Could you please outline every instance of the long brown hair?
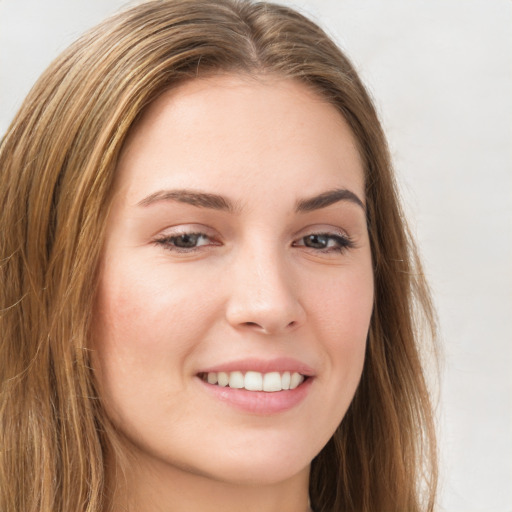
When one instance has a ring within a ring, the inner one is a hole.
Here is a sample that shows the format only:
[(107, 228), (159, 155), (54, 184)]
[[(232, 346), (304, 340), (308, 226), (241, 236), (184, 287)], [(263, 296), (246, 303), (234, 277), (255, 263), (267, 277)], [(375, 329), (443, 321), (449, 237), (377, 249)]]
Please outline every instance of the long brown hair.
[(335, 434), (312, 463), (310, 486), (311, 503), (316, 512), (350, 512), (433, 511), (437, 476), (435, 438), (431, 405), (419, 349), (435, 335), (434, 316), (418, 257), (400, 208), (385, 138), (370, 98), (349, 61), (318, 26), (291, 9), (271, 4), (232, 0), (154, 0), (114, 16), (82, 37), (54, 62), (34, 86), (0, 145), (0, 509), (5, 512), (101, 512), (106, 508), (105, 458), (115, 447), (115, 433), (103, 412), (90, 366), (88, 348), (98, 263), (117, 160), (128, 132), (148, 104), (166, 90), (194, 77), (221, 72), (272, 74), (301, 81), (335, 106), (349, 123), (355, 135), (365, 167), (367, 214), (374, 266), (375, 302), (363, 375), (354, 400)]

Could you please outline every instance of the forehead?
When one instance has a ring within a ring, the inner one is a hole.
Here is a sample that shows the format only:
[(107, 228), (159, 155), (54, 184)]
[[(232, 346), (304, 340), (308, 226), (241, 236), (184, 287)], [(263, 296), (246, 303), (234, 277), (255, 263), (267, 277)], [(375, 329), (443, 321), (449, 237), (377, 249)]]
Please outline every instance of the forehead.
[[(295, 80), (272, 77), (259, 77), (232, 75), (220, 75), (207, 78), (195, 79), (166, 92), (150, 105), (140, 120), (133, 128), (122, 152), (118, 170), (118, 181), (134, 202), (141, 191), (163, 186), (223, 189), (233, 181), (242, 189), (257, 191), (256, 184), (263, 179), (268, 186), (284, 187), (293, 180), (313, 188), (323, 189), (345, 186), (364, 197), (364, 179), (361, 161), (353, 133), (337, 109), (305, 85)], [(307, 190), (313, 194), (318, 190)], [(225, 190), (211, 190), (221, 193)]]

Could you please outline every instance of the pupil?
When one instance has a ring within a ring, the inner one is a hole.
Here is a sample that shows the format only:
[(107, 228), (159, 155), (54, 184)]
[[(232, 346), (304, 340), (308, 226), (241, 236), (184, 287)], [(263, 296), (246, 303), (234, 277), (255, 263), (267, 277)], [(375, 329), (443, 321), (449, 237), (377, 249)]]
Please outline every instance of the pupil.
[(325, 248), (327, 244), (327, 237), (324, 235), (311, 235), (307, 237), (306, 238), (306, 244), (308, 247), (317, 248)]
[(176, 245), (183, 248), (189, 248), (194, 247), (197, 243), (198, 235), (190, 234), (184, 234), (179, 237), (178, 237), (176, 241)]

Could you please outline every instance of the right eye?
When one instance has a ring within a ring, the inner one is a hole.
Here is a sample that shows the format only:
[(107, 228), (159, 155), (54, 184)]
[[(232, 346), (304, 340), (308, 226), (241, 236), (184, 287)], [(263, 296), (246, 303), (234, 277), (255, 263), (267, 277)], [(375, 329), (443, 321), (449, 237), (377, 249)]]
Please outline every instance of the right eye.
[(217, 245), (212, 241), (208, 235), (198, 232), (185, 232), (177, 234), (166, 235), (156, 239), (155, 243), (164, 247), (166, 250), (178, 252), (193, 252), (204, 246), (213, 245)]

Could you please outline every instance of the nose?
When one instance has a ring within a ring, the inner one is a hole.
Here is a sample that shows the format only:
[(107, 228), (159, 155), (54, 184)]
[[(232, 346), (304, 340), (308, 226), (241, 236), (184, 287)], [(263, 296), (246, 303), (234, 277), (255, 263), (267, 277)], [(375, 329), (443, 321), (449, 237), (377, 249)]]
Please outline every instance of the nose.
[(267, 248), (260, 248), (241, 252), (230, 272), (231, 286), (231, 293), (227, 304), (226, 317), (228, 322), (237, 329), (245, 329), (264, 334), (281, 334), (293, 331), (305, 323), (306, 313), (298, 295), (298, 284), (295, 279), (290, 265), (278, 250), (271, 251)]

